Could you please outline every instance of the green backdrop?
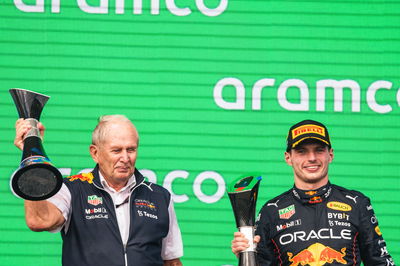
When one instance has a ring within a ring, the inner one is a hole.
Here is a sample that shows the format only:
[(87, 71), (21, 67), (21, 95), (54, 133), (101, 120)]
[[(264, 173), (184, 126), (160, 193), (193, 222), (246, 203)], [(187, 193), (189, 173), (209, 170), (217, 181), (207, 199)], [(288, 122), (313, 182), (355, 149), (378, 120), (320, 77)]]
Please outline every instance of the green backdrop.
[(9, 177), (18, 166), (22, 154), (13, 146), (14, 128), (17, 112), (7, 89), (14, 88), (33, 90), (51, 96), (41, 118), (47, 129), (44, 144), (47, 153), (54, 164), (66, 174), (73, 174), (95, 165), (87, 152), (92, 130), (99, 115), (121, 113), (132, 119), (139, 130), (141, 140), (137, 165), (151, 180), (170, 188), (177, 195), (176, 210), (184, 241), (184, 265), (194, 266), (236, 264), (236, 260), (229, 250), (232, 232), (236, 230), (232, 211), (226, 194), (221, 194), (226, 184), (244, 173), (260, 171), (263, 175), (257, 209), (267, 200), (288, 189), (293, 183), (291, 168), (284, 163), (283, 155), (287, 130), (294, 123), (307, 118), (319, 120), (329, 127), (336, 156), (330, 170), (331, 182), (359, 190), (371, 197), (388, 249), (396, 261), (400, 262), (400, 163), (400, 71), (400, 1), (363, 0), (335, 1), (200, 0), (132, 1), (84, 0), (71, 1), (49, 0), (0, 0), (0, 265), (45, 266), (61, 265), (61, 240), (59, 234), (29, 232), (23, 217), (23, 202), (12, 195), (9, 188)]

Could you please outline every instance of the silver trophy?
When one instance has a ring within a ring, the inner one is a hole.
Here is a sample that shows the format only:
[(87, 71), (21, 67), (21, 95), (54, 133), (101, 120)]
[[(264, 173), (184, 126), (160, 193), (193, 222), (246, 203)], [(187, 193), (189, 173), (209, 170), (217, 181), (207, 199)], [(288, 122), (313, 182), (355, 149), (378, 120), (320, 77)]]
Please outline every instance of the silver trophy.
[(228, 193), (236, 221), (236, 225), (240, 232), (242, 232), (249, 241), (250, 247), (239, 253), (239, 266), (258, 266), (257, 257), (253, 241), (254, 237), (255, 213), (259, 185), (262, 178), (260, 175), (247, 175), (233, 181), (228, 188)]

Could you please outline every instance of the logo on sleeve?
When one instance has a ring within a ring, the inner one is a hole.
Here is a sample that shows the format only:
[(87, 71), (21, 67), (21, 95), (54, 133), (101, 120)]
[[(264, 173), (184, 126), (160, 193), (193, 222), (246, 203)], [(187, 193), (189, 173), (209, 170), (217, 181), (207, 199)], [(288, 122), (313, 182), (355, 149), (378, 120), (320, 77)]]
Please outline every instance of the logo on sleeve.
[(94, 177), (92, 173), (80, 173), (82, 174), (71, 176), (69, 177), (69, 181), (72, 181), (79, 180), (83, 182), (93, 183), (93, 179)]
[(295, 206), (293, 205), (291, 205), (283, 209), (280, 209), (279, 212), (279, 217), (282, 219), (288, 219), (294, 215), (295, 213)]
[(379, 236), (383, 235), (382, 234), (379, 227), (377, 226), (376, 225), (375, 230), (376, 234)]

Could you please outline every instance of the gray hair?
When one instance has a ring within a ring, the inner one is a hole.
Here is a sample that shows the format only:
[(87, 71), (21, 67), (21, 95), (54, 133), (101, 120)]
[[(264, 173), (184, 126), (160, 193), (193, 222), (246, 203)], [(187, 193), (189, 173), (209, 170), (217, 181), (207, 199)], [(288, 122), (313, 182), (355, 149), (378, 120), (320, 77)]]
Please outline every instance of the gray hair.
[(115, 115), (107, 115), (101, 116), (99, 117), (97, 126), (95, 128), (92, 133), (92, 144), (95, 145), (102, 143), (104, 140), (108, 131), (107, 126), (111, 123), (118, 122), (127, 123), (131, 125), (137, 131), (135, 126), (133, 124), (130, 119), (123, 115), (117, 114)]

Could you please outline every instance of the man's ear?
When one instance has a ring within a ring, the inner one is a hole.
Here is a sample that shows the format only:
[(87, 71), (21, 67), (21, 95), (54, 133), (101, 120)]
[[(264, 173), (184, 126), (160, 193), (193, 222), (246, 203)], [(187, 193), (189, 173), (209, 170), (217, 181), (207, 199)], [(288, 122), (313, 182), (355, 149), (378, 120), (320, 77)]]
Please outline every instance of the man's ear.
[(329, 162), (332, 162), (334, 158), (334, 151), (332, 148), (329, 150), (330, 160)]
[(284, 154), (285, 160), (288, 165), (292, 166), (291, 157), (291, 155), (290, 150), (289, 152), (285, 152)]
[(90, 154), (93, 160), (97, 163), (98, 163), (98, 147), (96, 145), (92, 144), (91, 144), (89, 148)]

